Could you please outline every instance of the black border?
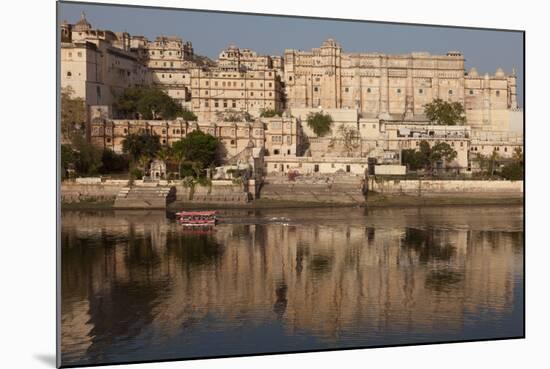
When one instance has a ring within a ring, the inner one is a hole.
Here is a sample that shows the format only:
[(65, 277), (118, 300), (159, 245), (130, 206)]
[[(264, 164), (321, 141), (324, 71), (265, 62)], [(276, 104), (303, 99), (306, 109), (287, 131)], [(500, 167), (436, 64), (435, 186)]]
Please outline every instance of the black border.
[[(56, 0), (56, 22), (55, 26), (56, 56), (56, 162), (56, 368), (65, 368), (94, 367), (100, 366), (155, 363), (230, 358), (325, 352), (380, 348), (404, 347), (477, 342), (500, 341), (526, 338), (526, 214), (526, 169), (525, 160), (527, 152), (526, 137), (526, 30), (491, 28), (420, 23), (414, 23), (360, 19), (336, 18), (313, 16), (289, 15), (235, 11), (200, 9), (144, 5)], [(524, 164), (523, 187), (523, 330), (522, 335), (507, 337), (456, 340), (446, 341), (349, 347), (306, 350), (265, 352), (259, 352), (251, 354), (244, 354), (209, 356), (203, 356), (175, 359), (167, 359), (88, 364), (62, 365), (61, 360), (61, 255), (61, 215), (60, 142), (60, 46), (59, 32), (61, 4), (76, 4), (97, 6), (171, 10), (207, 13), (228, 14), (290, 18), (368, 23), (395, 25), (432, 27), (488, 31), (517, 32), (523, 33), (523, 104), (522, 108), (523, 116), (523, 146)]]

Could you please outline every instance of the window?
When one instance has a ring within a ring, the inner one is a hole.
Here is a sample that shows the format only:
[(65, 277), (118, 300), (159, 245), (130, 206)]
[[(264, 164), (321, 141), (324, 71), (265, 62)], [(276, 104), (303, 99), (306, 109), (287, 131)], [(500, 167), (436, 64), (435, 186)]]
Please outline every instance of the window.
[(453, 90), (449, 90), (448, 93), (450, 95), (454, 94), (453, 93)]
[[(270, 82), (268, 85), (268, 87), (272, 87), (272, 83)], [(268, 74), (271, 75), (271, 73)]]
[(227, 102), (225, 99), (223, 102), (223, 107), (226, 108), (227, 108)]
[(205, 92), (205, 95), (208, 95), (209, 91), (207, 89)]
[(351, 169), (350, 165), (346, 165), (346, 172), (348, 172), (348, 174), (351, 170)]
[(208, 86), (209, 86), (209, 81), (205, 81), (205, 85)]
[(280, 151), (277, 149), (274, 150), (274, 155), (279, 155)]
[(318, 87), (314, 87), (314, 91), (317, 92), (318, 92)]
[(235, 108), (236, 108), (236, 102), (234, 99), (232, 102), (232, 107)]
[(219, 107), (219, 102), (216, 100), (215, 99), (214, 105), (216, 108)]
[(230, 142), (231, 145), (234, 145), (235, 144), (235, 140), (232, 139)]
[(78, 52), (77, 55), (78, 57), (82, 57), (82, 52)]
[(349, 92), (349, 88), (347, 86), (345, 89), (345, 92)]
[(73, 57), (72, 56), (72, 52), (69, 52), (68, 55), (69, 58)]
[(472, 95), (474, 94), (474, 91), (473, 90), (469, 90), (469, 94)]
[(72, 74), (69, 70), (67, 73), (67, 77), (71, 77), (72, 75)]
[(162, 142), (164, 144), (166, 144), (166, 139), (163, 139)]
[(314, 172), (319, 172), (319, 166), (320, 165), (316, 164), (314, 166)]
[(216, 80), (214, 83), (215, 86), (218, 86), (218, 82)]
[(205, 107), (209, 107), (209, 103), (208, 100), (205, 100), (204, 105)]
[(289, 81), (292, 81), (292, 76), (289, 76)]
[(497, 90), (496, 92), (496, 96), (499, 97), (500, 95), (500, 91)]
[(401, 93), (401, 89), (399, 87), (397, 90), (398, 95), (399, 94)]
[(423, 94), (423, 89), (420, 89), (418, 90), (419, 94)]
[(254, 96), (254, 92), (250, 92), (250, 96)]
[(125, 129), (123, 130), (124, 134), (127, 134), (128, 131), (127, 128), (123, 128)]
[(106, 140), (108, 144), (109, 143), (111, 142), (111, 138), (107, 138)]
[(371, 88), (367, 88), (367, 93), (371, 93)]

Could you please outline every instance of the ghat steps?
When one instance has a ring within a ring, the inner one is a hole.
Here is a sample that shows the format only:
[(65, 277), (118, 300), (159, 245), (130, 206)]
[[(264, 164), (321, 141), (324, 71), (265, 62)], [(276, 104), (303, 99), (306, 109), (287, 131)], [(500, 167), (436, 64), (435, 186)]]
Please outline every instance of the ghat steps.
[(136, 209), (164, 209), (167, 205), (176, 199), (176, 188), (173, 186), (161, 186), (157, 184), (147, 183), (149, 184), (129, 187), (124, 187), (120, 190), (115, 199), (114, 206), (115, 208)]

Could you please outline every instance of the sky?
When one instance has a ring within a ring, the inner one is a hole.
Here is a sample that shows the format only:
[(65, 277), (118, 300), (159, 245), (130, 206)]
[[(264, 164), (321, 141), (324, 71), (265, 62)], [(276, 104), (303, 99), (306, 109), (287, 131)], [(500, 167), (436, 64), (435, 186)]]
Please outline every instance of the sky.
[(436, 55), (456, 50), (462, 52), (466, 60), (466, 70), (475, 67), (480, 74), (494, 74), (499, 66), (508, 74), (515, 68), (517, 73), (518, 103), (523, 107), (523, 34), (518, 31), (502, 31), (398, 24), (275, 16), (248, 15), (235, 13), (218, 13), (199, 11), (89, 4), (59, 3), (59, 21), (78, 22), (82, 10), (92, 27), (117, 32), (125, 31), (133, 35), (142, 35), (151, 40), (160, 35), (175, 35), (192, 42), (195, 53), (216, 59), (220, 51), (230, 44), (254, 50), (260, 54), (283, 55), (285, 49), (309, 50), (320, 46), (323, 40), (332, 37), (342, 46), (344, 52), (378, 52), (392, 54), (403, 54), (415, 51), (426, 51)]

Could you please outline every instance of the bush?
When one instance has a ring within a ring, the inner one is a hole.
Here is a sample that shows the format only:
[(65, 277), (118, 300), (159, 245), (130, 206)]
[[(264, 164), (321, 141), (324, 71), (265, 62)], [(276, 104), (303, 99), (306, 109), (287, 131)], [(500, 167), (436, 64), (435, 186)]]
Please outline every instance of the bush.
[(282, 116), (282, 112), (274, 109), (262, 109), (261, 114), (260, 112), (260, 117), (264, 117), (268, 118), (277, 116), (280, 117)]
[(307, 123), (309, 127), (313, 130), (316, 135), (320, 137), (325, 135), (330, 132), (333, 121), (329, 114), (324, 114), (321, 112), (312, 113), (314, 112), (308, 114), (307, 119)]
[(131, 179), (142, 179), (143, 173), (139, 168), (136, 168), (132, 170), (131, 171), (130, 173)]
[(506, 179), (514, 181), (517, 180), (522, 180), (523, 178), (523, 167), (520, 163), (516, 162), (505, 165), (504, 168), (503, 166), (500, 176)]
[(113, 151), (109, 149), (103, 150), (102, 159), (102, 166), (100, 171), (102, 174), (115, 173), (119, 173), (128, 171), (129, 167), (129, 161), (127, 156), (118, 154)]

